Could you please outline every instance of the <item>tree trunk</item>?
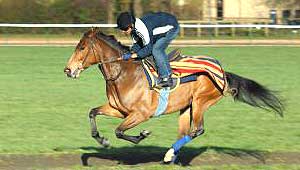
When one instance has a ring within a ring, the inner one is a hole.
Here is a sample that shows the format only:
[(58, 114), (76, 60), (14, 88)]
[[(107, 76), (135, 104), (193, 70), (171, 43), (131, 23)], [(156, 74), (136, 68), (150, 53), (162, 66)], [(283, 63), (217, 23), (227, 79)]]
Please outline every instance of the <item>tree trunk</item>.
[(115, 23), (114, 13), (115, 9), (114, 11), (115, 4), (115, 0), (111, 0), (107, 1), (107, 23), (110, 24)]
[(135, 17), (141, 17), (143, 14), (143, 10), (141, 2), (141, 0), (134, 0), (133, 3), (133, 11), (135, 15)]

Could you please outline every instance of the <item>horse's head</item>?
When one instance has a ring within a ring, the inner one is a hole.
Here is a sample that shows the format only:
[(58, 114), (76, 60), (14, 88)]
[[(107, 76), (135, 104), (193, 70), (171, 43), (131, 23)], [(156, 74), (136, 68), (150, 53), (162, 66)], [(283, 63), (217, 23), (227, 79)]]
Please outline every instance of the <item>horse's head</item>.
[(94, 29), (90, 29), (89, 31), (84, 34), (80, 41), (77, 45), (67, 64), (67, 65), (64, 70), (65, 74), (69, 77), (73, 78), (77, 78), (82, 71), (90, 66), (99, 62), (99, 58), (96, 56), (94, 51), (92, 50), (95, 50), (94, 44), (96, 31)]
[(74, 78), (78, 78), (81, 72), (90, 66), (99, 63), (103, 71), (104, 76), (110, 77), (109, 74), (114, 74), (116, 65), (115, 62), (120, 60), (121, 53), (129, 50), (129, 48), (120, 44), (113, 36), (109, 36), (104, 34), (98, 29), (92, 28), (84, 34), (80, 41), (77, 45), (64, 70), (65, 74), (69, 77)]

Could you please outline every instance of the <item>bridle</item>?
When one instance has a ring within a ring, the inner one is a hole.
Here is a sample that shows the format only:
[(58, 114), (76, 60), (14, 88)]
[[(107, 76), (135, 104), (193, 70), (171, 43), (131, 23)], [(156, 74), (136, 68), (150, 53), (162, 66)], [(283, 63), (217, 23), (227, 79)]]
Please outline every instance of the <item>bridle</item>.
[[(121, 69), (119, 70), (117, 75), (114, 77), (112, 77), (108, 78), (106, 73), (102, 66), (103, 65), (116, 62), (122, 61), (122, 57), (119, 57), (116, 59), (113, 58), (105, 61), (103, 59), (99, 53), (99, 52), (95, 46), (95, 42), (93, 37), (88, 37), (88, 47), (89, 45), (88, 51), (82, 62), (82, 67), (85, 64), (88, 58), (91, 49), (93, 53), (94, 58), (95, 56), (96, 61), (99, 61), (98, 66), (103, 75), (105, 80), (108, 81), (114, 81), (118, 79), (121, 73)], [(122, 55), (120, 50), (118, 50), (120, 56)]]

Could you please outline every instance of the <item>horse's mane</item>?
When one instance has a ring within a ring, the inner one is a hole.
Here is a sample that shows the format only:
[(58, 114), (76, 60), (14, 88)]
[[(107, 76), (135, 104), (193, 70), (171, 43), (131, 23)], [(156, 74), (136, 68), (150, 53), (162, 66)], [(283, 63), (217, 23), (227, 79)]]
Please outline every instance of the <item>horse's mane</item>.
[(99, 30), (96, 34), (96, 38), (100, 39), (104, 41), (111, 46), (111, 47), (124, 53), (129, 52), (130, 50), (129, 46), (124, 45), (119, 42), (115, 37), (116, 36), (111, 35), (107, 35), (103, 33), (100, 31)]

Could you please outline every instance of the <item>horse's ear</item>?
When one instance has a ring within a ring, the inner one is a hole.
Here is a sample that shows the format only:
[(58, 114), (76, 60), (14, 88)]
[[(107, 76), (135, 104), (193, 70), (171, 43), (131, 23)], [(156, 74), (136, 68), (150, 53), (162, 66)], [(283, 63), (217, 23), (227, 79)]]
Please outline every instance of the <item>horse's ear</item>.
[(100, 32), (100, 27), (96, 27), (95, 30), (96, 28), (96, 32)]
[(98, 27), (92, 27), (91, 30), (92, 33), (95, 34), (98, 32), (100, 32), (100, 28)]

